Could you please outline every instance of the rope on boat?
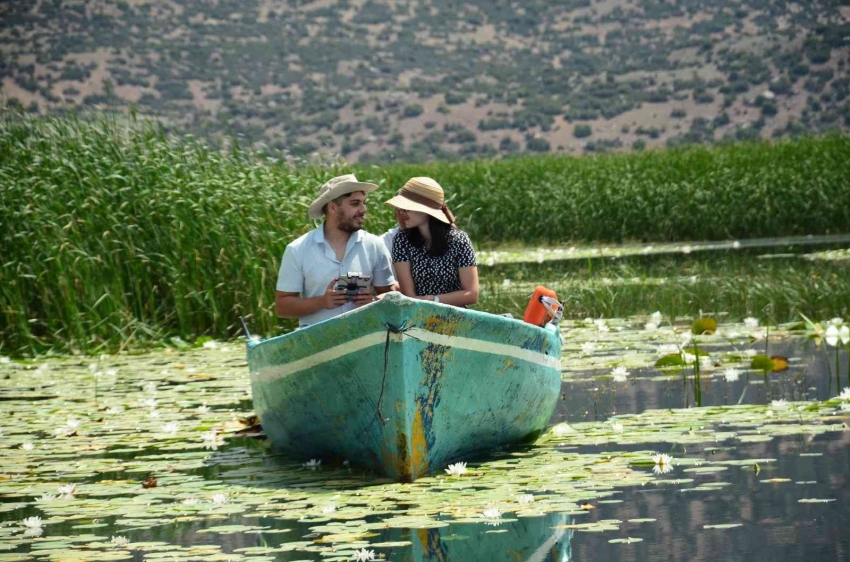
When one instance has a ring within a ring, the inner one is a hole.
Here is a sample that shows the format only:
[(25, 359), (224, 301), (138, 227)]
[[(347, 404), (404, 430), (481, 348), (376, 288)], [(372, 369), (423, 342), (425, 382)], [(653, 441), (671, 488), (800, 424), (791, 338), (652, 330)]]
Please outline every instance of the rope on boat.
[[(401, 327), (397, 327), (390, 324), (386, 323), (387, 331), (385, 343), (384, 356), (383, 376), (381, 386), (381, 390), (376, 407), (376, 420), (381, 422), (382, 425), (386, 425), (388, 419), (383, 417), (382, 410), (382, 406), (385, 393), (385, 389), (388, 372), (389, 360), (389, 354), (391, 334), (405, 334), (414, 326), (408, 326), (406, 321)], [(366, 431), (368, 431), (374, 423), (374, 419), (372, 423), (367, 427)]]

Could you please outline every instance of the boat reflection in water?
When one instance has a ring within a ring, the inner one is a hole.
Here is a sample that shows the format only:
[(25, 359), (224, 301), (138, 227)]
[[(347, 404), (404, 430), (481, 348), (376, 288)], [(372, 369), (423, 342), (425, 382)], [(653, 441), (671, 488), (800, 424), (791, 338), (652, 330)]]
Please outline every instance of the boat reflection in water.
[(570, 543), (573, 531), (564, 527), (572, 522), (566, 514), (549, 514), (538, 517), (523, 517), (494, 526), (482, 524), (454, 523), (446, 527), (431, 529), (403, 529), (386, 531), (371, 542), (410, 541), (412, 545), (389, 552), (383, 549), (376, 551), (386, 554), (387, 559), (406, 562), (495, 562), (507, 561), (528, 562), (566, 562), (572, 559)]

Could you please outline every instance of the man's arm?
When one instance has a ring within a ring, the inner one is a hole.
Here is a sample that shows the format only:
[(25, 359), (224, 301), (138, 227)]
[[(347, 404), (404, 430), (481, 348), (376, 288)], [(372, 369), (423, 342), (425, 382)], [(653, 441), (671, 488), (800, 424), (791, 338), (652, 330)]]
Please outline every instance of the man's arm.
[(344, 304), (348, 301), (347, 294), (343, 291), (335, 291), (334, 288), (337, 280), (336, 278), (331, 281), (323, 295), (309, 298), (304, 298), (300, 297), (300, 293), (294, 292), (275, 291), (275, 313), (278, 317), (285, 318), (300, 318), (317, 312), (324, 309), (329, 309), (336, 308)]

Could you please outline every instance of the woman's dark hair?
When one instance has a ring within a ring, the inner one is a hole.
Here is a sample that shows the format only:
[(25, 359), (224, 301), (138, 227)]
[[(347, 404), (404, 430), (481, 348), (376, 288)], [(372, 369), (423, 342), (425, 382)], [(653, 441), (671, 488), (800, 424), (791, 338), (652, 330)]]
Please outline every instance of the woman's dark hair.
[[(428, 217), (430, 234), (432, 239), (431, 246), (427, 253), (432, 256), (437, 257), (442, 256), (448, 249), (449, 240), (448, 239), (449, 232), (455, 227), (429, 215)], [(411, 228), (406, 230), (410, 244), (416, 247), (424, 247), (425, 241), (418, 228)]]

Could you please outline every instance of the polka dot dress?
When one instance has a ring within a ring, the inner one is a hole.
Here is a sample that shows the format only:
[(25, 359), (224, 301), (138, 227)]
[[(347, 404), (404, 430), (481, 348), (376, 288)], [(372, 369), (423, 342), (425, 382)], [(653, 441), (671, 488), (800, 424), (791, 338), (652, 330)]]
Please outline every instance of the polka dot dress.
[(416, 294), (420, 296), (427, 295), (439, 295), (456, 291), (462, 289), (459, 272), (460, 268), (477, 266), (474, 249), (467, 234), (461, 230), (453, 228), (448, 233), (448, 249), (443, 255), (438, 257), (429, 255), (423, 247), (413, 246), (410, 242), (406, 230), (400, 230), (394, 241), (392, 251), (392, 258), (394, 263), (403, 262), (409, 262), (414, 283)]

